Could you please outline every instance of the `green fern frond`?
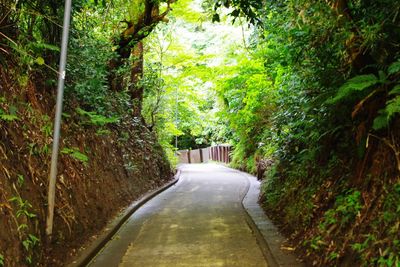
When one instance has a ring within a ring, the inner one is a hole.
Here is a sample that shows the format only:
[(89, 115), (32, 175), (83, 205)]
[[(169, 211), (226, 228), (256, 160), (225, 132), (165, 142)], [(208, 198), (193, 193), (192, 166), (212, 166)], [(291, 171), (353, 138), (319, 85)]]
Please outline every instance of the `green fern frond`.
[(84, 163), (87, 163), (89, 159), (86, 155), (80, 152), (78, 148), (63, 148), (61, 151), (62, 154), (66, 154), (69, 155), (75, 159), (80, 161)]
[(397, 97), (387, 102), (385, 108), (379, 111), (379, 115), (374, 119), (373, 125), (373, 129), (376, 130), (384, 129), (384, 128), (388, 127), (388, 126), (390, 122), (393, 117), (400, 113), (400, 96), (397, 96)]
[(372, 86), (378, 84), (379, 80), (376, 76), (372, 74), (367, 74), (369, 75), (362, 75), (356, 76), (348, 80), (345, 84), (340, 87), (338, 92), (335, 97), (327, 101), (328, 104), (334, 104), (347, 97), (351, 95), (353, 92), (358, 91), (362, 91)]
[(47, 50), (55, 51), (56, 52), (60, 52), (60, 48), (57, 46), (49, 44), (37, 42), (38, 43), (31, 43), (31, 46), (38, 49)]
[(397, 97), (387, 102), (386, 110), (388, 115), (387, 115), (389, 120), (398, 113), (400, 113), (400, 96), (397, 96)]
[(117, 123), (119, 122), (119, 118), (114, 116), (112, 117), (106, 117), (95, 112), (89, 112), (79, 108), (76, 109), (76, 110), (79, 115), (83, 116), (87, 116), (89, 119), (91, 124), (98, 126), (104, 126), (107, 124)]
[(19, 120), (18, 116), (9, 114), (0, 114), (0, 120), (2, 120), (10, 122), (15, 120)]
[(387, 127), (388, 123), (387, 114), (383, 112), (374, 119), (372, 128), (375, 130), (379, 130)]
[(400, 85), (398, 85), (394, 86), (394, 87), (389, 93), (389, 95), (396, 95), (400, 94)]
[(388, 70), (388, 74), (390, 75), (400, 72), (400, 61), (398, 61), (394, 63), (389, 66)]

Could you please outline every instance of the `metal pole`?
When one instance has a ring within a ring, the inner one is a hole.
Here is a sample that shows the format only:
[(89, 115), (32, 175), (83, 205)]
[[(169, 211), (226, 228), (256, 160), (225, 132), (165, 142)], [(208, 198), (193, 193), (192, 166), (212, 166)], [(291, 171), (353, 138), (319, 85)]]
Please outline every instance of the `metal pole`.
[(58, 79), (57, 98), (55, 119), (54, 126), (53, 142), (50, 175), (49, 179), (48, 196), (48, 211), (46, 223), (46, 234), (49, 241), (51, 240), (51, 236), (53, 231), (54, 207), (55, 203), (55, 190), (57, 171), (57, 165), (59, 148), (60, 132), (62, 110), (62, 106), (64, 89), (65, 73), (67, 53), (68, 40), (71, 12), (71, 0), (66, 0), (65, 3), (64, 17), (62, 37)]
[[(176, 100), (175, 115), (175, 119), (176, 129), (178, 129), (178, 89), (176, 86)], [(178, 151), (178, 137), (176, 133), (175, 138), (175, 143), (176, 151)]]

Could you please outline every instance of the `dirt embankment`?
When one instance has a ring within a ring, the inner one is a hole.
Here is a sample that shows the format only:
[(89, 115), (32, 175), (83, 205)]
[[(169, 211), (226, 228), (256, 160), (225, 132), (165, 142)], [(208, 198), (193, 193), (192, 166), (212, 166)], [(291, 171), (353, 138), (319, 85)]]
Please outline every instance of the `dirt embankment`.
[(297, 163), (282, 163), (267, 175), (263, 184), (263, 193), (261, 201), (264, 205), (266, 212), (287, 236), (298, 253), (309, 266), (399, 266), (400, 260), (400, 186), (399, 165), (400, 161), (398, 145), (400, 141), (398, 120), (393, 129), (393, 133), (390, 137), (382, 138), (371, 135), (364, 157), (360, 158), (355, 152), (340, 155), (331, 159), (327, 165), (317, 162), (301, 165)]
[(119, 122), (100, 125), (83, 114), (78, 115), (74, 109), (66, 109), (63, 119), (60, 162), (57, 186), (53, 242), (46, 247), (45, 240), (45, 222), (47, 207), (47, 189), (51, 150), (52, 122), (55, 95), (50, 94), (48, 89), (38, 89), (29, 82), (23, 87), (0, 70), (0, 220), (0, 266), (62, 266), (80, 246), (104, 227), (109, 219), (118, 213), (123, 208), (149, 190), (159, 186), (172, 178), (170, 166), (154, 136), (140, 121), (129, 116), (120, 118)]

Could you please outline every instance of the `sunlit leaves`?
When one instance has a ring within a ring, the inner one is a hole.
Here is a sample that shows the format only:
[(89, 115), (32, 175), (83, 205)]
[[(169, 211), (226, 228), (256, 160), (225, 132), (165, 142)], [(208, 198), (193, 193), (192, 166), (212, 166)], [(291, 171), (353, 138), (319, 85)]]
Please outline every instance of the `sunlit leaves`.
[(249, 59), (243, 58), (238, 64), (234, 70), (237, 73), (231, 77), (227, 77), (224, 82), (224, 86), (219, 89), (219, 93), (225, 104), (225, 111), (222, 115), (228, 118), (229, 126), (233, 131), (233, 135), (235, 146), (234, 159), (241, 160), (236, 156), (246, 154), (253, 153), (264, 132), (268, 131), (268, 127), (271, 122), (271, 115), (276, 107), (276, 94), (272, 83), (266, 79), (265, 68), (262, 59), (255, 57)]
[(45, 62), (43, 58), (41, 57), (37, 57), (39, 58), (36, 58), (35, 62), (39, 65), (43, 65)]
[[(215, 97), (214, 89), (222, 84), (223, 77), (230, 77), (236, 69), (235, 64), (237, 55), (231, 56), (233, 51), (239, 52), (237, 47), (241, 40), (242, 35), (238, 27), (222, 24), (213, 24), (206, 22), (199, 24), (198, 20), (193, 22), (185, 14), (181, 15), (175, 13), (178, 17), (167, 25), (159, 25), (157, 29), (147, 41), (148, 52), (145, 57), (147, 67), (144, 79), (147, 85), (154, 87), (144, 100), (144, 115), (147, 122), (151, 124), (151, 112), (158, 102), (159, 106), (155, 118), (157, 122), (155, 127), (159, 140), (167, 148), (169, 143), (176, 144), (173, 140), (178, 135), (178, 146), (185, 148), (208, 144), (215, 131), (221, 130), (218, 120), (215, 116), (218, 108)], [(200, 9), (193, 1), (177, 2), (177, 9), (188, 8), (195, 10)], [(157, 80), (162, 80), (161, 86), (157, 86)]]

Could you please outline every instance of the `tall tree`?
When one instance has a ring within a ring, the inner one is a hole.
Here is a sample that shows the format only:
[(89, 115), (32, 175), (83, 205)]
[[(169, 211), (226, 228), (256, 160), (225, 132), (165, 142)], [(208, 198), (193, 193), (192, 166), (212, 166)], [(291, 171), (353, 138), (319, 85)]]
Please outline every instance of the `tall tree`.
[[(148, 36), (159, 22), (168, 22), (167, 15), (171, 9), (170, 5), (176, 0), (156, 1), (158, 0), (132, 0), (129, 16), (129, 18), (121, 22), (126, 23), (127, 27), (114, 42), (118, 47), (116, 51), (119, 57), (113, 59), (110, 63), (111, 73), (111, 85), (114, 90), (121, 90), (122, 77), (116, 73), (116, 70), (124, 64), (126, 60), (130, 58), (132, 59), (131, 70), (131, 82), (129, 86), (129, 93), (134, 104), (133, 109), (133, 115), (139, 117), (141, 113), (141, 108), (143, 96), (143, 88), (139, 82), (143, 75), (143, 44), (142, 40)], [(164, 11), (160, 12), (161, 7), (164, 6)]]

